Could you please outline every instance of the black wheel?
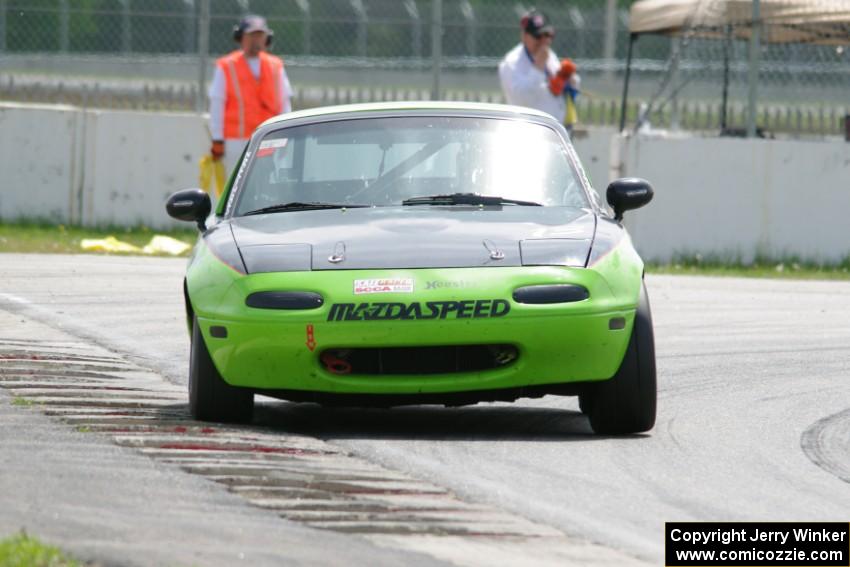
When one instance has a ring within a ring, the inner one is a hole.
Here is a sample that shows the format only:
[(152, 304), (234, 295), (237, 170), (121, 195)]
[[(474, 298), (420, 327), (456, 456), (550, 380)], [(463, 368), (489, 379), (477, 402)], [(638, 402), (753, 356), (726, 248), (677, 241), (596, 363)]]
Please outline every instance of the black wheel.
[(626, 353), (619, 369), (613, 378), (599, 383), (586, 393), (582, 405), (589, 417), (591, 426), (597, 434), (627, 434), (647, 431), (654, 426), (656, 415), (656, 373), (653, 329), (649, 302), (644, 285), (642, 285), (632, 333)]
[(196, 419), (206, 421), (248, 423), (253, 417), (253, 391), (231, 386), (224, 381), (214, 365), (199, 328), (197, 319), (193, 317), (189, 381), (189, 407), (191, 415)]

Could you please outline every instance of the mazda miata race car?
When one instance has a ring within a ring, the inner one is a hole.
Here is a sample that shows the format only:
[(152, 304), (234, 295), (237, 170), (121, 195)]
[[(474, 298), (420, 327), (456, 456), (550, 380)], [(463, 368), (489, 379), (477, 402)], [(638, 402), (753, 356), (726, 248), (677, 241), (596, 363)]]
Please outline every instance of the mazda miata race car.
[(655, 422), (656, 386), (653, 332), (641, 261), (621, 223), (623, 212), (648, 203), (653, 193), (647, 181), (621, 178), (607, 188), (608, 209), (590, 185), (564, 128), (547, 115), (521, 107), (459, 103), (383, 103), (301, 111), (270, 119), (255, 131), (213, 214), (209, 195), (195, 188), (173, 194), (165, 205), (171, 217), (197, 222), (201, 233), (190, 259), (184, 286), (186, 315), (191, 335), (189, 401), (192, 414), (203, 421), (249, 421), (256, 395), (337, 405), (463, 404), (556, 394), (577, 396), (596, 433), (621, 434), (650, 430)]

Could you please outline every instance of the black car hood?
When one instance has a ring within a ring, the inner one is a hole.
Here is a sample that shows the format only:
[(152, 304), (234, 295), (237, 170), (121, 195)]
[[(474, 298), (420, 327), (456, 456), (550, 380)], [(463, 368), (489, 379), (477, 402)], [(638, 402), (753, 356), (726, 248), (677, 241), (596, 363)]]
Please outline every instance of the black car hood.
[(382, 207), (333, 210), (297, 211), (233, 218), (230, 222), (235, 240), (249, 273), (280, 271), (403, 268), (435, 268), (538, 265), (585, 265), (595, 230), (595, 215), (589, 210), (561, 207), (507, 206), (503, 207), (427, 206), (409, 207)]

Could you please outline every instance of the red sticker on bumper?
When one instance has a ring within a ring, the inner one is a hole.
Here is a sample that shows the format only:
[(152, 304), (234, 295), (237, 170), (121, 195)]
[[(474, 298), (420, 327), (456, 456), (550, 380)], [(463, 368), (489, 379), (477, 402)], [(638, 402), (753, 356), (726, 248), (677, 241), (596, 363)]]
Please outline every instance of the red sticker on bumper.
[(314, 327), (312, 324), (308, 324), (306, 328), (306, 333), (307, 339), (305, 344), (310, 351), (314, 351), (317, 345), (315, 338), (314, 331)]

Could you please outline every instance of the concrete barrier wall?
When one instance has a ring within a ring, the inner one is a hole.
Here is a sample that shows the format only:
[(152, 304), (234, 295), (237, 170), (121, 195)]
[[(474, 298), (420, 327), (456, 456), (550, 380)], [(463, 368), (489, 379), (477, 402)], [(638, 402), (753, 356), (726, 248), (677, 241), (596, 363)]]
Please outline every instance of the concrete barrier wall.
[[(838, 141), (806, 142), (704, 138), (618, 137), (613, 129), (598, 128), (574, 136), (574, 143), (597, 190), (603, 195), (609, 178), (638, 175), (651, 181), (656, 191), (655, 200), (644, 209), (627, 213), (626, 223), (640, 252), (648, 259), (668, 262), (680, 254), (714, 256), (726, 260), (750, 261), (758, 254), (779, 258), (797, 256), (805, 260), (837, 262), (850, 255), (850, 224), (844, 217), (850, 206), (850, 144)], [(163, 204), (169, 193), (198, 184), (198, 160), (208, 149), (209, 140), (203, 115), (156, 112), (83, 110), (70, 107), (0, 104), (0, 219), (37, 218), (88, 225), (145, 225), (155, 228), (189, 225), (172, 220), (165, 215)]]
[(582, 130), (575, 133), (572, 139), (573, 144), (581, 160), (587, 175), (592, 184), (603, 197), (609, 181), (611, 140), (618, 133), (614, 127), (595, 127)]
[(126, 226), (143, 224), (157, 229), (189, 225), (170, 219), (164, 212), (164, 202), (169, 193), (198, 185), (198, 160), (210, 147), (204, 116), (186, 113), (86, 110), (72, 107), (1, 104), (0, 109), (0, 218), (7, 220), (26, 218), (48, 219), (56, 222), (96, 226), (113, 225)]
[(655, 199), (645, 208), (626, 214), (626, 222), (635, 243), (644, 258), (667, 262), (679, 255), (694, 255), (749, 262), (759, 255), (777, 259), (796, 257), (809, 261), (839, 262), (850, 255), (850, 222), (846, 219), (850, 204), (850, 144), (837, 141), (792, 141), (701, 138), (668, 139), (639, 136), (619, 139), (613, 144), (614, 160), (621, 168), (612, 175), (645, 177), (655, 188)]
[(86, 112), (85, 129), (85, 146), (82, 224), (89, 226), (115, 225), (122, 226), (146, 225), (157, 228), (188, 224), (173, 220), (165, 214), (164, 202), (173, 191), (198, 186), (198, 161), (210, 147), (204, 119), (198, 115), (169, 113), (102, 111)]
[(63, 222), (69, 222), (78, 203), (74, 198), (75, 190), (79, 185), (81, 171), (78, 152), (81, 146), (77, 138), (82, 114), (74, 107), (29, 105), (25, 108), (19, 105), (0, 105), (0, 218), (8, 219), (34, 217), (44, 217)]

